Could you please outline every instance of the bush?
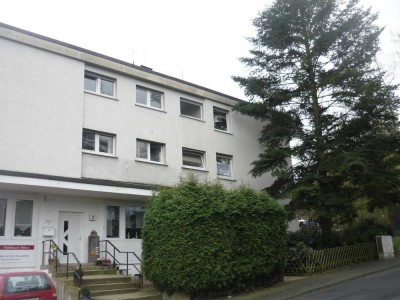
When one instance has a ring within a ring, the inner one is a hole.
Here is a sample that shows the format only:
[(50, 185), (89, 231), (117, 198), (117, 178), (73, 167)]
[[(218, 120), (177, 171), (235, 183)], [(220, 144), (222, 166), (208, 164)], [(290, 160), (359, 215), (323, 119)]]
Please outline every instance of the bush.
[(90, 298), (91, 292), (90, 293), (90, 288), (86, 285), (82, 285), (80, 289), (81, 297), (88, 298)]
[(227, 190), (217, 183), (199, 183), (194, 177), (183, 180), (175, 188), (163, 189), (151, 199), (144, 218), (143, 239), (143, 267), (145, 276), (154, 282), (157, 288), (168, 293), (179, 292), (185, 293), (194, 297), (213, 293), (242, 290), (248, 287), (266, 285), (281, 278), (284, 265), (286, 220), (284, 210), (278, 203), (265, 193), (258, 193), (248, 188), (243, 187), (233, 190)]
[(373, 219), (365, 219), (357, 223), (350, 226), (344, 230), (342, 235), (343, 243), (348, 245), (353, 244), (368, 242), (374, 242), (376, 236), (383, 235), (392, 235), (393, 233), (392, 227), (388, 224), (378, 222)]
[(302, 227), (299, 231), (293, 232), (287, 232), (287, 243), (288, 249), (295, 248), (299, 246), (299, 244), (304, 245), (315, 250), (330, 248), (341, 246), (341, 239), (339, 234), (334, 232), (332, 234), (329, 238), (324, 237), (321, 231)]

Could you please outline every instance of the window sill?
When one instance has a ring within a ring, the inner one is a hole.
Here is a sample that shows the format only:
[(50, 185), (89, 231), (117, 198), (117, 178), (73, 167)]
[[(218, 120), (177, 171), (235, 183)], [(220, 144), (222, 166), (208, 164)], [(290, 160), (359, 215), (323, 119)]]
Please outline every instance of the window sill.
[(225, 180), (230, 181), (236, 182), (238, 180), (229, 177), (219, 176), (217, 176), (217, 179)]
[(189, 116), (180, 114), (181, 117), (190, 119), (201, 122), (205, 123), (206, 122), (202, 119), (200, 119), (193, 117)]
[(118, 157), (114, 155), (110, 154), (108, 154), (96, 152), (91, 151), (87, 150), (82, 150), (82, 153), (87, 154), (99, 156), (113, 158), (117, 159)]
[(182, 166), (182, 169), (185, 169), (198, 171), (205, 172), (209, 172), (208, 170), (203, 168), (199, 168), (187, 166)]
[(86, 90), (84, 90), (85, 93), (98, 96), (112, 100), (119, 101), (116, 97), (109, 96), (107, 95), (101, 94), (94, 92)]
[(225, 131), (217, 129), (214, 128), (214, 131), (219, 132), (224, 134), (233, 135), (233, 133), (229, 131)]
[(151, 161), (138, 158), (136, 158), (135, 161), (139, 162), (152, 164), (157, 165), (164, 166), (168, 166), (167, 164), (160, 162)]
[(157, 111), (165, 113), (167, 112), (165, 110), (156, 108), (149, 106), (143, 104), (135, 103), (135, 105), (141, 107)]

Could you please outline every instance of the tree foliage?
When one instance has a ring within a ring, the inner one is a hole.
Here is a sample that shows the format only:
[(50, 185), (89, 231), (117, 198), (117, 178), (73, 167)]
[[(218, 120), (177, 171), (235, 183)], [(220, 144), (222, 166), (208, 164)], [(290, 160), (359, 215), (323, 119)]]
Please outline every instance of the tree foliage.
[(265, 193), (256, 192), (246, 187), (226, 191), (219, 183), (200, 183), (194, 178), (187, 178), (175, 187), (163, 189), (151, 199), (144, 218), (143, 239), (143, 267), (145, 276), (153, 281), (157, 288), (170, 293), (181, 292), (194, 296), (201, 294), (242, 290), (252, 286), (265, 285), (279, 279), (284, 264), (286, 221), (284, 209), (272, 198)]
[[(256, 37), (249, 39), (253, 45), (249, 57), (240, 60), (251, 69), (248, 77), (233, 77), (251, 100), (247, 103), (241, 103), (235, 108), (242, 113), (266, 122), (259, 139), (266, 149), (253, 164), (252, 175), (257, 176), (270, 171), (276, 176), (276, 182), (266, 189), (274, 196), (286, 195), (292, 199), (291, 208), (313, 210), (316, 218), (328, 235), (333, 222), (347, 222), (356, 216), (353, 202), (361, 197), (367, 197), (370, 209), (399, 201), (400, 192), (399, 153), (400, 140), (397, 114), (400, 100), (395, 93), (397, 86), (384, 83), (384, 74), (374, 62), (379, 49), (379, 36), (383, 29), (375, 25), (377, 15), (359, 5), (358, 0), (276, 0), (273, 4), (260, 13), (254, 22), (257, 32)], [(293, 157), (296, 163), (292, 166), (288, 157)]]

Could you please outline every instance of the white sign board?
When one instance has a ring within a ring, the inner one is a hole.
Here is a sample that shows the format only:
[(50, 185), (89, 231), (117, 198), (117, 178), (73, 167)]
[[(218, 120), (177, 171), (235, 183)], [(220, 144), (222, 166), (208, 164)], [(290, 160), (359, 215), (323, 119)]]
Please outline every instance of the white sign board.
[(33, 262), (34, 256), (34, 245), (0, 245), (0, 265), (14, 263), (29, 263)]

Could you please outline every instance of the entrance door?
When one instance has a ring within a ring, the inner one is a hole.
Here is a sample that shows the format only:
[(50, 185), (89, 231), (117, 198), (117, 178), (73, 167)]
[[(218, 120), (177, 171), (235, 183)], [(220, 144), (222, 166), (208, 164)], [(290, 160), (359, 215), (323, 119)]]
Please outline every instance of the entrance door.
[[(82, 237), (82, 223), (82, 218), (80, 213), (60, 212), (59, 219), (59, 241), (58, 245), (63, 252), (73, 252), (80, 261), (81, 259)], [(60, 263), (66, 263), (68, 257), (63, 255), (60, 259)], [(75, 259), (70, 254), (69, 261), (71, 263), (76, 263)]]

